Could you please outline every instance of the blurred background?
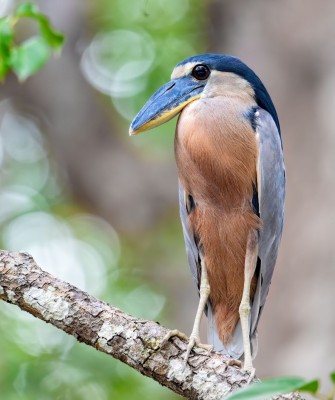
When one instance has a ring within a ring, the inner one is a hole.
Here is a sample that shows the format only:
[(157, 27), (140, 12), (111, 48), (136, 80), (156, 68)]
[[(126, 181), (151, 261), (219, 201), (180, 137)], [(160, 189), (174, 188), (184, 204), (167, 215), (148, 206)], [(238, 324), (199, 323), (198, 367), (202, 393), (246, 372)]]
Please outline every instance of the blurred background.
[[(128, 127), (131, 120), (151, 94), (168, 79), (175, 64), (188, 56), (206, 52), (229, 53), (242, 58), (263, 80), (277, 108), (281, 124), (287, 171), (286, 218), (282, 243), (270, 293), (259, 327), (259, 353), (255, 363), (259, 377), (299, 375), (309, 378), (321, 377), (325, 388), (329, 387), (327, 376), (335, 367), (335, 318), (333, 307), (335, 300), (335, 171), (334, 167), (335, 147), (335, 2), (331, 0), (314, 2), (281, 0), (230, 1), (226, 0), (105, 0), (87, 1), (46, 0), (36, 2), (56, 27), (64, 32), (66, 40), (62, 53), (23, 85), (10, 75), (0, 90), (0, 246), (5, 249), (30, 251), (41, 267), (135, 316), (161, 321), (163, 325), (190, 333), (198, 299), (187, 265), (178, 211), (176, 170), (174, 165), (173, 144), (175, 120), (141, 136), (128, 138)], [(3, 302), (0, 306), (0, 398), (6, 400), (134, 399), (143, 398), (178, 399), (172, 393), (120, 363), (82, 344), (58, 330)], [(12, 0), (0, 0), (0, 14), (5, 15), (18, 3)]]

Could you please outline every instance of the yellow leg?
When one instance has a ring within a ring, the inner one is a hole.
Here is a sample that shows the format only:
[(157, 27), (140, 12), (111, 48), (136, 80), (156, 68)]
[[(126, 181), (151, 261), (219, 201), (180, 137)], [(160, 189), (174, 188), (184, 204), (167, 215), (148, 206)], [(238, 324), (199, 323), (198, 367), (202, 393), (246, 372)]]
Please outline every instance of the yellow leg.
[(258, 250), (258, 234), (256, 230), (251, 230), (248, 235), (246, 252), (244, 272), (244, 285), (242, 299), (239, 309), (242, 330), (244, 349), (244, 369), (251, 373), (252, 377), (254, 376), (255, 372), (252, 362), (250, 340), (249, 313), (250, 315), (250, 289), (251, 283), (255, 270), (257, 262)]
[[(206, 344), (202, 344), (200, 341), (200, 324), (210, 292), (210, 289), (205, 262), (202, 260), (201, 267), (200, 297), (197, 311), (193, 326), (192, 332), (189, 338), (189, 341), (185, 358), (185, 366), (188, 359), (192, 348), (196, 345), (210, 351), (213, 349), (213, 346)], [(181, 339), (188, 340), (187, 336), (183, 333), (177, 330), (172, 330), (165, 336), (162, 342), (163, 346), (171, 337), (176, 336), (180, 337)]]

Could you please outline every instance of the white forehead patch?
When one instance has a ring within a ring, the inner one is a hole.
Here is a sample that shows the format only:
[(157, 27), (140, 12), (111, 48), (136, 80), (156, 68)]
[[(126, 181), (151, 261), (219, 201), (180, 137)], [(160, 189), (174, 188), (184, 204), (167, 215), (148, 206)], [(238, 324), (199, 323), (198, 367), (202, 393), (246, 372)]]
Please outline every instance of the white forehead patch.
[(193, 70), (194, 66), (198, 65), (199, 63), (194, 62), (191, 62), (175, 67), (172, 73), (171, 78), (172, 79), (176, 79), (187, 75)]

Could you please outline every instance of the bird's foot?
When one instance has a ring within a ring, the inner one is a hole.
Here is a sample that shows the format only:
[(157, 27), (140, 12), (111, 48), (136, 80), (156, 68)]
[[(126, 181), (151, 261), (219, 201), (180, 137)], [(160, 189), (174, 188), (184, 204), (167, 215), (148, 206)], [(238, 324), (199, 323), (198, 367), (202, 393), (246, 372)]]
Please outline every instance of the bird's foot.
[(248, 379), (247, 384), (251, 383), (251, 382), (255, 376), (255, 373), (256, 371), (252, 364), (247, 364), (245, 363), (242, 368), (242, 362), (239, 360), (233, 359), (231, 359), (227, 361), (227, 365), (230, 366), (236, 366), (243, 369), (245, 371), (249, 374), (249, 378)]
[(191, 334), (187, 348), (185, 359), (185, 364), (186, 364), (189, 357), (190, 353), (194, 346), (197, 346), (209, 352), (210, 352), (213, 350), (213, 346), (208, 344), (204, 344), (200, 342), (200, 340), (199, 336), (193, 335)]
[(188, 341), (188, 336), (184, 333), (176, 329), (169, 331), (164, 337), (161, 342), (160, 348), (161, 347), (162, 347), (173, 337), (178, 337), (183, 340)]
[(213, 351), (213, 346), (208, 344), (204, 344), (200, 342), (200, 338), (198, 336), (194, 335), (191, 334), (190, 338), (184, 333), (176, 329), (175, 329), (168, 332), (163, 339), (161, 343), (161, 347), (165, 345), (170, 339), (171, 338), (176, 336), (183, 340), (188, 341), (188, 342), (184, 363), (184, 368), (186, 367), (187, 363), (190, 353), (194, 346), (197, 346), (209, 352)]
[(243, 371), (244, 370), (249, 373), (249, 377), (247, 381), (247, 384), (250, 384), (254, 378), (255, 376), (256, 370), (252, 365), (252, 364), (248, 366), (244, 365), (243, 367)]

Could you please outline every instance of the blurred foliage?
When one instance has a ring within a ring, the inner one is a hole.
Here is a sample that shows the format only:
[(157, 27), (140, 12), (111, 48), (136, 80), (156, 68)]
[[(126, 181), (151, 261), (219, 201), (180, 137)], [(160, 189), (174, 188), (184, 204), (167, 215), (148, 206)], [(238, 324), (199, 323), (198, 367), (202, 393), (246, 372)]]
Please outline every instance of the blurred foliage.
[[(43, 135), (31, 117), (16, 114), (8, 101), (0, 105), (1, 116), (0, 132), (1, 142), (1, 175), (2, 186), (0, 191), (1, 221), (0, 247), (12, 250), (24, 250), (30, 252), (43, 268), (134, 315), (151, 319), (157, 317), (165, 302), (164, 298), (143, 282), (139, 273), (120, 257), (123, 252), (129, 260), (133, 260), (132, 249), (120, 244), (119, 236), (107, 222), (95, 216), (88, 214), (70, 201), (58, 184)], [(73, 338), (5, 303), (1, 303), (0, 349), (0, 390), (2, 399), (88, 399), (95, 395), (98, 399), (120, 398), (135, 399), (142, 390), (144, 395), (158, 391), (160, 398), (170, 398), (168, 393), (162, 394), (157, 386), (119, 362), (77, 343)]]
[(298, 377), (280, 377), (266, 380), (252, 384), (234, 392), (226, 398), (229, 400), (260, 400), (269, 398), (283, 394), (285, 394), (297, 391), (304, 391), (315, 394), (317, 387), (315, 389), (315, 385), (317, 385), (317, 381), (311, 381), (309, 382), (302, 378)]
[(227, 400), (260, 400), (269, 398), (275, 396), (287, 394), (293, 392), (303, 392), (308, 393), (317, 399), (328, 400), (333, 400), (335, 397), (335, 371), (330, 374), (333, 387), (328, 395), (319, 392), (320, 383), (319, 380), (308, 380), (298, 377), (282, 377), (274, 378), (255, 383), (236, 391), (227, 397)]
[[(177, 258), (179, 249), (184, 252), (179, 222), (168, 217), (149, 232), (143, 234), (140, 241), (120, 236), (109, 223), (89, 213), (73, 202), (59, 182), (57, 171), (39, 116), (19, 112), (8, 98), (0, 101), (0, 247), (6, 249), (30, 252), (42, 268), (135, 316), (151, 319), (157, 319), (165, 304), (165, 298), (149, 285), (142, 267), (155, 264), (166, 258), (167, 242), (177, 250), (168, 256)], [(118, 123), (126, 125), (153, 91), (167, 79), (175, 63), (192, 54), (200, 52), (206, 40), (200, 36), (197, 27), (203, 23), (205, 2), (200, 1), (176, 0), (111, 1), (101, 0), (93, 3), (87, 17), (91, 24), (92, 39), (83, 53), (81, 67), (83, 73), (91, 84), (109, 96), (120, 118)], [(172, 399), (177, 397), (151, 380), (143, 377), (118, 361), (76, 342), (73, 338), (5, 303), (1, 303), (0, 346), (0, 398), (6, 400), (88, 399), (95, 398), (99, 400), (151, 398)], [(35, 72), (46, 62), (51, 50), (59, 49), (64, 37), (53, 29), (46, 18), (33, 4), (24, 3), (0, 20), (1, 78), (12, 68), (22, 80)], [(161, 134), (147, 135), (136, 142), (143, 153), (161, 156), (167, 143), (172, 147), (173, 135), (171, 126), (163, 126)], [(13, 44), (18, 20), (29, 17), (39, 24), (40, 36), (26, 39), (19, 45)], [(140, 258), (145, 252), (147, 259)]]
[[(118, 129), (124, 137), (124, 130), (128, 130), (129, 123), (147, 100), (162, 84), (168, 81), (175, 65), (183, 59), (195, 54), (203, 52), (206, 47), (206, 39), (203, 35), (206, 15), (206, 2), (198, 0), (143, 0), (126, 2), (121, 0), (100, 0), (93, 9), (91, 23), (93, 30), (98, 31), (93, 39), (86, 49), (82, 57), (81, 67), (84, 75), (91, 84), (102, 92), (111, 96), (112, 103), (119, 115), (124, 118), (124, 129)], [(168, 155), (172, 156), (175, 121), (171, 121), (138, 138), (131, 139), (145, 155), (160, 158)], [(166, 152), (166, 147), (172, 151)]]
[[(63, 35), (54, 29), (46, 16), (40, 13), (38, 7), (31, 3), (22, 3), (9, 15), (0, 19), (0, 81), (4, 79), (9, 71), (15, 72), (19, 79), (22, 81), (41, 69), (46, 63), (50, 57), (52, 51), (60, 50), (64, 40)], [(17, 25), (23, 18), (28, 18), (32, 19), (38, 24), (40, 32), (40, 36), (35, 36), (25, 40), (21, 44), (16, 45), (15, 40)]]

